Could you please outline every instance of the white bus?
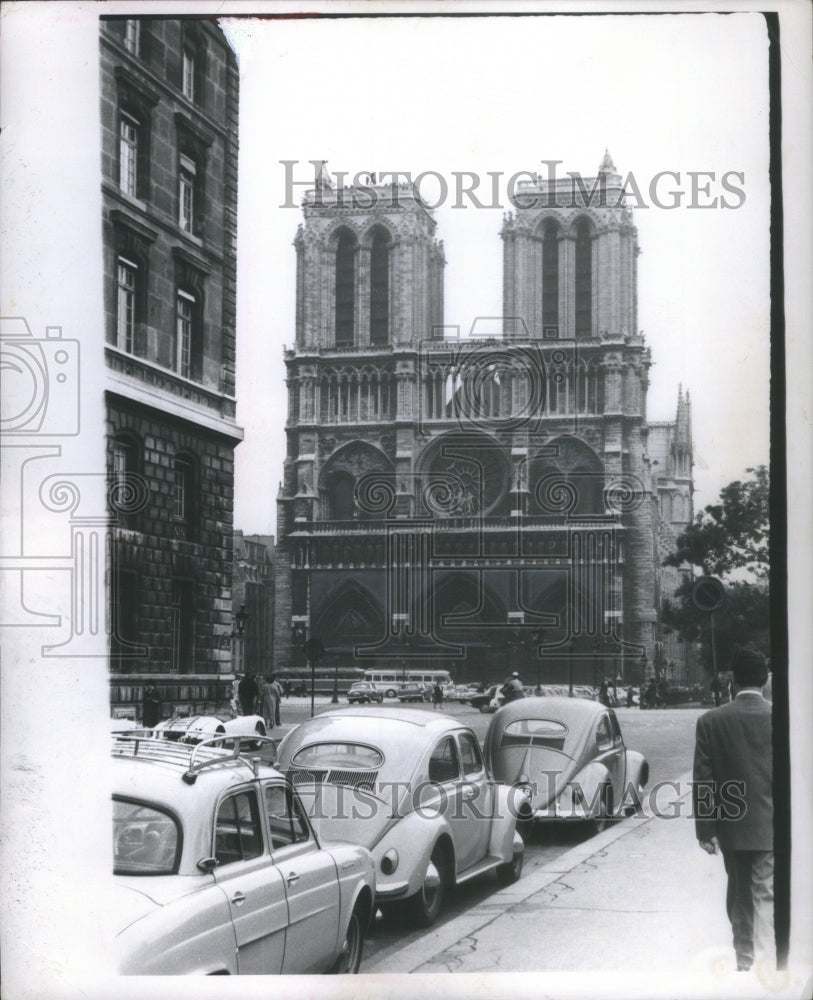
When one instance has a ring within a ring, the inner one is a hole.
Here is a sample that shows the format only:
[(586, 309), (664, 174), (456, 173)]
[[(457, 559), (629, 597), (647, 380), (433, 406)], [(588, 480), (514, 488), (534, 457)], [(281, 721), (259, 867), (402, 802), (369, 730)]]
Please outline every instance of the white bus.
[(371, 668), (364, 671), (364, 680), (373, 684), (377, 690), (383, 691), (386, 697), (396, 697), (403, 683), (421, 683), (432, 686), (439, 681), (444, 692), (454, 685), (448, 670), (408, 670), (404, 671), (393, 669)]

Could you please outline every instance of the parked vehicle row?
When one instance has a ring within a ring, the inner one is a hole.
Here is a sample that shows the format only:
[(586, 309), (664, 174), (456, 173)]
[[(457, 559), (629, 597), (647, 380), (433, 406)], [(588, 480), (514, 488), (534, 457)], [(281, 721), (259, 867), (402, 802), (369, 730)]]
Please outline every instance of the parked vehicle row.
[[(424, 928), (436, 921), (448, 893), (461, 883), (494, 871), (499, 885), (511, 884), (521, 876), (525, 846), (520, 831), (537, 822), (580, 821), (595, 830), (639, 806), (649, 770), (644, 757), (625, 746), (614, 711), (590, 699), (544, 697), (519, 699), (494, 711), (482, 749), (473, 730), (447, 714), (399, 705), (359, 704), (328, 710), (290, 730), (278, 746), (258, 731), (251, 717), (224, 723), (210, 717), (171, 720), (154, 730), (118, 731), (114, 736), (114, 859), (122, 920), (117, 939), (122, 973), (256, 974), (333, 971), (355, 973), (360, 968), (365, 930), (377, 907)], [(239, 755), (247, 744), (268, 746), (275, 758), (274, 766)]]

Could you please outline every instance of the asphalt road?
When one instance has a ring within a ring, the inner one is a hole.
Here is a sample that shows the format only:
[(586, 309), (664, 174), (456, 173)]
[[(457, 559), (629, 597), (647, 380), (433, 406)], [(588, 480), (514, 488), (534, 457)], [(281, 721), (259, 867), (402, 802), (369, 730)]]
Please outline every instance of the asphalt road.
[[(676, 779), (691, 769), (696, 718), (706, 709), (693, 708), (650, 710), (618, 708), (616, 712), (627, 746), (644, 753), (650, 765), (650, 787), (656, 782)], [(535, 830), (527, 841), (524, 866), (526, 872), (550, 862), (584, 840), (588, 834), (574, 826), (565, 828), (547, 826)], [(365, 961), (374, 958), (380, 960), (419, 939), (428, 932), (424, 930), (414, 930), (399, 923), (395, 917), (384, 919), (379, 912), (365, 942), (364, 950)], [(498, 888), (492, 872), (456, 889), (447, 899), (444, 909), (435, 927), (445, 923), (486, 898)], [(443, 707), (445, 711), (471, 727), (482, 742), (491, 717), (466, 706), (448, 702)], [(285, 699), (282, 704), (282, 718), (286, 729), (310, 716), (310, 704), (302, 699)], [(331, 705), (316, 705), (316, 713), (329, 709)]]

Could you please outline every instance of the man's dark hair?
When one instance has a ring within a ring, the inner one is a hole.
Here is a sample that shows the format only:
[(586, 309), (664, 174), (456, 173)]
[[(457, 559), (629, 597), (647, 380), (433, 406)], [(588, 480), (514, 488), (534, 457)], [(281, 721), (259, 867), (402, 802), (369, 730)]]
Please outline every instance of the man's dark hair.
[(765, 657), (757, 651), (752, 649), (737, 649), (734, 654), (731, 665), (734, 681), (738, 687), (762, 687), (767, 681), (768, 672)]

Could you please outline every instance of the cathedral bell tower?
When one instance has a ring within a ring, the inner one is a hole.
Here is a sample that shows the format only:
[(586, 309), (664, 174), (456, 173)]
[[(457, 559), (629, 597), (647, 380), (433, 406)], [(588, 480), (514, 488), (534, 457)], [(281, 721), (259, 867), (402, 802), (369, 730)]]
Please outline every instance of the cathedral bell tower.
[[(372, 174), (364, 186), (338, 187), (324, 171), (303, 201), (303, 219), (294, 241), (297, 262), (295, 346), (285, 353), (288, 393), (287, 454), (278, 501), (279, 562), (316, 557), (315, 542), (292, 547), (291, 534), (327, 537), (329, 522), (342, 523), (346, 531), (364, 517), (357, 503), (356, 484), (363, 473), (377, 473), (395, 483), (398, 471), (411, 469), (411, 432), (403, 430), (415, 418), (417, 353), (421, 342), (432, 337), (443, 321), (443, 245), (435, 239), (436, 222), (412, 184), (376, 184)], [(278, 573), (277, 614), (282, 627), (276, 654), (284, 661), (297, 658), (286, 638), (286, 621), (305, 626), (315, 635), (311, 595), (314, 582), (301, 566)], [(358, 564), (357, 551), (322, 545), (318, 557), (326, 570)], [(356, 608), (352, 616), (362, 627), (371, 625)]]

